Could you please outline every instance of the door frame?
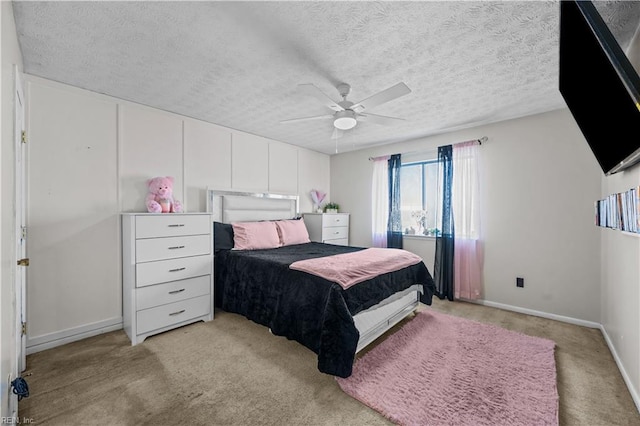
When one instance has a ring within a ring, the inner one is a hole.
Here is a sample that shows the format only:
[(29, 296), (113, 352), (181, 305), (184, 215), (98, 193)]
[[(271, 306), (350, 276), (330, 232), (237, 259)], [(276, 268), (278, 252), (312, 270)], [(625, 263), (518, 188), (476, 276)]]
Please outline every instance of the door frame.
[[(26, 258), (26, 144), (22, 137), (25, 129), (25, 99), (21, 73), (16, 65), (14, 65), (14, 78), (15, 82), (14, 91), (14, 115), (15, 119), (14, 128), (15, 154), (15, 196), (16, 260)], [(23, 324), (26, 324), (26, 266), (20, 266), (14, 263), (15, 272), (16, 322), (16, 378), (26, 369), (26, 332), (23, 334)]]

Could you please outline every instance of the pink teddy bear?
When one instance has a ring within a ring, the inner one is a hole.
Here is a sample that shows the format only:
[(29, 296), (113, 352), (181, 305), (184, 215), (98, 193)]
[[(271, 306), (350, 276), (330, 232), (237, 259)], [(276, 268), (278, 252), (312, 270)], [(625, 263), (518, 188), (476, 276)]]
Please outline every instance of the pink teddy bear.
[(174, 178), (169, 176), (165, 177), (155, 177), (149, 180), (148, 183), (149, 192), (146, 198), (146, 205), (148, 212), (155, 213), (178, 213), (182, 212), (182, 205), (178, 200), (174, 200), (172, 193)]

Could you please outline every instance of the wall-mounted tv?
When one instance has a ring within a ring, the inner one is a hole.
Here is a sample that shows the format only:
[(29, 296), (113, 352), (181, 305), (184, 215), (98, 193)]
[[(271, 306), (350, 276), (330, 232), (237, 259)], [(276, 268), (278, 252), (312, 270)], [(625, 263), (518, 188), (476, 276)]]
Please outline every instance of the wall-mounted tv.
[(560, 48), (559, 89), (567, 105), (606, 176), (625, 169), (640, 161), (640, 77), (591, 1), (562, 0), (560, 6)]

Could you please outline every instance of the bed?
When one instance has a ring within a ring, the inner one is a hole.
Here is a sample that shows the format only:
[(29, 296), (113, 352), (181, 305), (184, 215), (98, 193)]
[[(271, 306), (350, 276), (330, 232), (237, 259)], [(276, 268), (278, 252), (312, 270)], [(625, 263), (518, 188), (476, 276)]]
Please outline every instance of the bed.
[(345, 289), (335, 281), (300, 270), (292, 269), (298, 262), (318, 260), (322, 262), (337, 259), (337, 255), (357, 256), (371, 249), (310, 242), (286, 245), (276, 248), (245, 250), (232, 249), (229, 238), (233, 239), (231, 223), (270, 221), (278, 223), (298, 217), (298, 196), (207, 190), (207, 210), (212, 213), (214, 224), (215, 258), (215, 303), (218, 308), (241, 315), (270, 329), (273, 334), (297, 341), (318, 355), (318, 369), (322, 372), (341, 377), (350, 377), (355, 355), (394, 325), (415, 311), (419, 303), (431, 304), (434, 288), (432, 277), (422, 261), (400, 269), (371, 277)]

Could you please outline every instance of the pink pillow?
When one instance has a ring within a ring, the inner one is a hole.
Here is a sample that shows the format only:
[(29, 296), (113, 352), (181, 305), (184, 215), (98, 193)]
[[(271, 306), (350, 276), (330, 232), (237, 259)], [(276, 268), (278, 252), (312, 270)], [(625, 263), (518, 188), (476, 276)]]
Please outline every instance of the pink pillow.
[(303, 220), (299, 219), (300, 220), (281, 220), (275, 222), (277, 226), (280, 237), (281, 244), (284, 246), (298, 244), (306, 243), (310, 242), (309, 235)]
[(264, 221), (266, 222), (242, 222), (232, 223), (234, 234), (234, 249), (242, 250), (263, 249), (276, 248), (281, 246), (280, 240), (276, 225), (272, 222)]

